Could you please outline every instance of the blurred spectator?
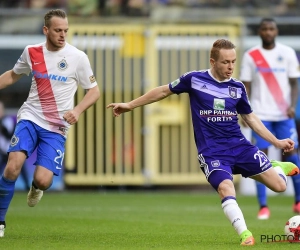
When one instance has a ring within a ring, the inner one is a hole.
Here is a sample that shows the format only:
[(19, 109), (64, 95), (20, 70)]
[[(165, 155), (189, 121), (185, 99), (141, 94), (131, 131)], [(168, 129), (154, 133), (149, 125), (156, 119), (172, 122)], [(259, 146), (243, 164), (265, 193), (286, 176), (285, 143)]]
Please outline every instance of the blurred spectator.
[[(21, 0), (0, 0), (0, 7), (5, 8), (15, 8), (19, 7)], [(27, 0), (26, 0), (26, 2), (30, 2)]]
[(46, 0), (44, 6), (46, 8), (57, 9), (66, 8), (67, 6), (67, 0)]
[(77, 15), (88, 16), (97, 14), (98, 2), (98, 0), (69, 0), (68, 3), (68, 9), (69, 14), (73, 15)]

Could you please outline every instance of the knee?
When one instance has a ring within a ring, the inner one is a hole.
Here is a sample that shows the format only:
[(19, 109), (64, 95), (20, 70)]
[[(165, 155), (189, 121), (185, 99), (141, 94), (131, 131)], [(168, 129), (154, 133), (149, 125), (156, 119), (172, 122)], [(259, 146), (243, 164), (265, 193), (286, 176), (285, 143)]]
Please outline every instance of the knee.
[(217, 191), (219, 194), (221, 198), (223, 198), (229, 196), (235, 196), (235, 191), (234, 186), (232, 181), (228, 179), (226, 179), (222, 181), (219, 185)]
[(13, 181), (17, 179), (20, 173), (21, 169), (22, 166), (20, 166), (16, 164), (12, 163), (14, 162), (9, 162), (6, 166), (3, 173), (4, 177), (10, 180), (14, 180)]
[(43, 178), (45, 179), (34, 179), (34, 184), (41, 190), (47, 190), (52, 184), (52, 178), (51, 180), (47, 179)]
[(285, 181), (283, 180), (281, 180), (277, 182), (276, 185), (273, 186), (272, 191), (279, 193), (283, 192), (285, 191), (287, 186)]

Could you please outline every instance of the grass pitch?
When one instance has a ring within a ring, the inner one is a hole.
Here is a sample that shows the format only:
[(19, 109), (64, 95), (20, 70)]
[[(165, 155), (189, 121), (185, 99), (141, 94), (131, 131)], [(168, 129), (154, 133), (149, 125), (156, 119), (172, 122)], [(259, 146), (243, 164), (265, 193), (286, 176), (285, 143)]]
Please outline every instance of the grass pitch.
[[(95, 249), (106, 250), (176, 250), (211, 249), (215, 250), (238, 249), (243, 248), (239, 244), (239, 238), (223, 213), (217, 193), (205, 194), (198, 192), (151, 192), (147, 191), (131, 192), (106, 192), (65, 192), (59, 193), (45, 192), (43, 199), (35, 208), (28, 207), (26, 203), (26, 193), (20, 192), (15, 194), (6, 218), (7, 226), (5, 237), (0, 239), (0, 249), (10, 250), (43, 249), (59, 250), (63, 249), (78, 250), (91, 250)], [(238, 196), (238, 202), (244, 213), (249, 228), (255, 236), (257, 243), (254, 249), (299, 249), (300, 244), (280, 243), (267, 243), (261, 242), (261, 235), (283, 235), (284, 224), (293, 214), (291, 208), (294, 197), (279, 196), (269, 197), (269, 203), (271, 210), (271, 218), (266, 221), (258, 221), (256, 217), (258, 206), (255, 197), (248, 197)]]

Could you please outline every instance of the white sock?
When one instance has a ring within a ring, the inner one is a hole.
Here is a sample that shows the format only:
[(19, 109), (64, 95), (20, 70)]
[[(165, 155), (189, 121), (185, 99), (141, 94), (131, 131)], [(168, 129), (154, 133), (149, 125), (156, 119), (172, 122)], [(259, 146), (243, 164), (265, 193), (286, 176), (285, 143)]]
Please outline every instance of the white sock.
[(235, 199), (231, 198), (230, 198), (222, 202), (222, 208), (224, 212), (224, 213), (229, 220), (232, 225), (238, 234), (239, 235), (240, 235), (246, 230), (247, 230), (246, 222), (245, 221), (242, 212), (237, 203)]
[(282, 167), (277, 166), (275, 167), (273, 167), (276, 172), (277, 172), (279, 176), (285, 180), (286, 184), (287, 184), (287, 176), (286, 176), (281, 168)]

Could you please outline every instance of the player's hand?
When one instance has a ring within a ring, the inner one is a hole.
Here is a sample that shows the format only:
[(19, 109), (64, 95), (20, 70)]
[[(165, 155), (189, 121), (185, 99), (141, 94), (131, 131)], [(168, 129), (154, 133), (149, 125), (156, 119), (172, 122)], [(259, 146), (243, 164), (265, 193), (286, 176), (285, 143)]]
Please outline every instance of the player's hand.
[(112, 108), (113, 114), (116, 117), (118, 117), (120, 114), (131, 111), (132, 109), (128, 103), (112, 103), (108, 105), (107, 104), (107, 108)]
[(278, 144), (276, 145), (274, 145), (278, 148), (283, 149), (283, 152), (289, 152), (293, 150), (294, 150), (294, 141), (289, 138), (286, 138), (288, 139), (278, 140)]
[(289, 118), (294, 118), (295, 116), (295, 108), (293, 107), (289, 107), (287, 111), (287, 114)]
[(72, 125), (78, 122), (79, 116), (79, 114), (74, 110), (69, 110), (71, 111), (67, 111), (64, 115), (63, 117), (65, 121)]

